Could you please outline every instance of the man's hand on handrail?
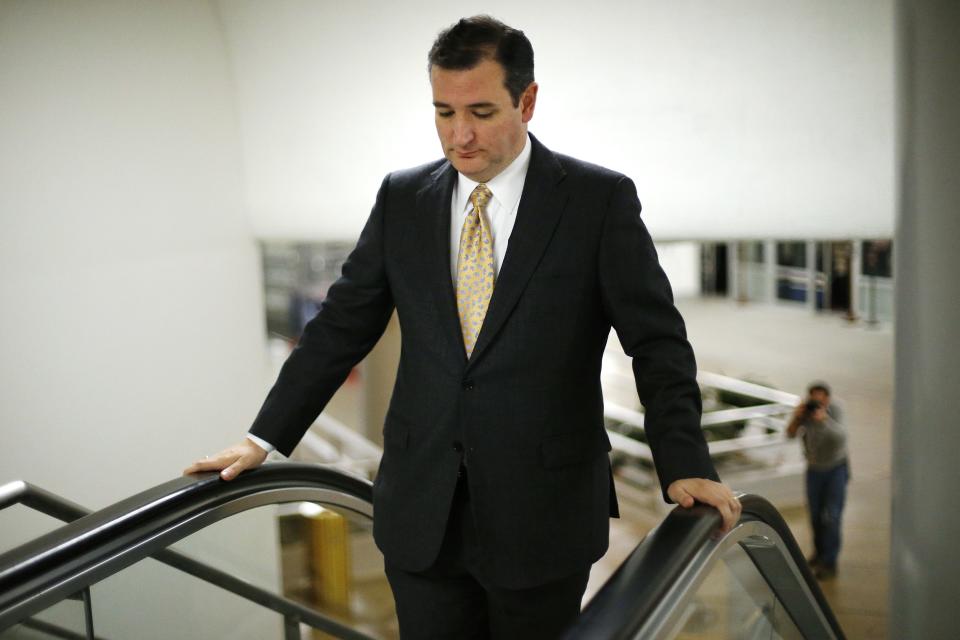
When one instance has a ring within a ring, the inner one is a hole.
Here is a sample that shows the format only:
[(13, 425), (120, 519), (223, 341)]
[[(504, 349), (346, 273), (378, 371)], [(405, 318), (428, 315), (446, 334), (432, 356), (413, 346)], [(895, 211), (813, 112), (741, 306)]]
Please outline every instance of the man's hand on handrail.
[(736, 525), (740, 517), (742, 508), (738, 499), (726, 485), (711, 480), (700, 478), (687, 478), (677, 480), (671, 483), (667, 490), (668, 496), (676, 503), (685, 508), (690, 508), (697, 502), (709, 505), (718, 509), (723, 519), (721, 530), (722, 534), (728, 532)]
[(255, 468), (264, 462), (267, 456), (267, 451), (245, 437), (241, 442), (218, 453), (196, 461), (182, 472), (186, 475), (207, 471), (220, 471), (220, 475), (223, 480), (231, 480), (244, 470)]

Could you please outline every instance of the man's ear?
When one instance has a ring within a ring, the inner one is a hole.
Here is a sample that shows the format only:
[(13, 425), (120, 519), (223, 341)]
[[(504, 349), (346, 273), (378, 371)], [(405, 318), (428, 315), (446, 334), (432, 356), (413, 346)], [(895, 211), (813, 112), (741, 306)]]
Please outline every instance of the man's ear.
[(523, 92), (520, 97), (519, 106), (521, 110), (522, 122), (525, 124), (531, 120), (534, 114), (538, 89), (537, 83), (533, 82)]

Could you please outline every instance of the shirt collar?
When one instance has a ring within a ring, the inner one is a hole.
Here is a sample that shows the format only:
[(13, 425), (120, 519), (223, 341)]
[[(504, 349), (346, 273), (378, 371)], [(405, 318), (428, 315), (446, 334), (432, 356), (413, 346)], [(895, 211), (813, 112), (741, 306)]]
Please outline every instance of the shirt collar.
[[(531, 156), (531, 147), (529, 135), (525, 135), (524, 146), (519, 155), (502, 171), (486, 184), (492, 194), (492, 199), (496, 201), (504, 212), (511, 213), (521, 196)], [(459, 214), (468, 211), (469, 198), (478, 183), (458, 172), (458, 180), (455, 211)]]

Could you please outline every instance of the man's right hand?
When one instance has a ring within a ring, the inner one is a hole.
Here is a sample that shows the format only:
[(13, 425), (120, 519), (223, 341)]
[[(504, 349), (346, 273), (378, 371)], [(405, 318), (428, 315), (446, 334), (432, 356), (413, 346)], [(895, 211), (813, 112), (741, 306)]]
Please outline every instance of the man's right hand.
[(267, 452), (246, 437), (238, 444), (228, 448), (212, 456), (208, 456), (196, 461), (182, 472), (186, 475), (207, 471), (220, 471), (220, 475), (223, 480), (231, 480), (244, 470), (255, 468), (264, 462), (267, 456)]
[(795, 408), (793, 412), (794, 417), (798, 419), (802, 418), (806, 412), (807, 408), (807, 404), (811, 398), (808, 397), (801, 401)]
[(797, 405), (793, 411), (792, 417), (787, 426), (786, 435), (789, 438), (793, 438), (797, 435), (800, 425), (800, 423), (806, 412), (806, 404), (809, 398), (805, 398), (801, 403)]

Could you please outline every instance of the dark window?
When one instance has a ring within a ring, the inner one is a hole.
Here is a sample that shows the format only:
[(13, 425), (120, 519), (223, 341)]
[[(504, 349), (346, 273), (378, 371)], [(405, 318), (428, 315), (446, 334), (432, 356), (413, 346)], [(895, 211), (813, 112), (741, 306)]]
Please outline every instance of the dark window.
[(888, 240), (875, 240), (862, 242), (862, 274), (867, 276), (892, 277), (892, 241)]
[(783, 300), (790, 300), (802, 302), (807, 300), (807, 275), (804, 270), (806, 266), (806, 242), (777, 242), (777, 298)]
[(745, 262), (760, 264), (764, 263), (764, 243), (757, 241), (740, 242), (740, 248), (741, 260)]
[(701, 248), (701, 292), (706, 295), (727, 295), (727, 245), (723, 243), (702, 243)]
[(777, 242), (777, 265), (801, 268), (806, 268), (806, 242)]

